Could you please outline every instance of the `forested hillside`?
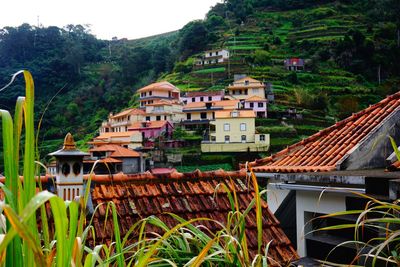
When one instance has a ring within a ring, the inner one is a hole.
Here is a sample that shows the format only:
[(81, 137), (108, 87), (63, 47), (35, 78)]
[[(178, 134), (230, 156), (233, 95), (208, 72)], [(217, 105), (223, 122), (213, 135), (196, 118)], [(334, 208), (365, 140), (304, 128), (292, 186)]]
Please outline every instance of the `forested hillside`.
[[(310, 122), (309, 128), (297, 130), (306, 135), (324, 126), (323, 122), (339, 119), (377, 101), (386, 95), (398, 90), (400, 75), (400, 0), (317, 1), (305, 0), (298, 1), (272, 0), (227, 0), (212, 8), (203, 20), (190, 22), (179, 31), (137, 40), (123, 40), (106, 41), (97, 39), (82, 25), (69, 25), (63, 28), (51, 27), (37, 27), (25, 24), (17, 28), (7, 27), (0, 30), (0, 84), (7, 84), (11, 74), (22, 68), (30, 70), (35, 78), (36, 88), (36, 115), (39, 119), (45, 109), (40, 138), (45, 141), (40, 148), (43, 154), (56, 148), (67, 131), (73, 132), (77, 140), (85, 141), (95, 134), (102, 120), (106, 119), (109, 112), (136, 105), (135, 90), (155, 80), (167, 79), (183, 90), (215, 90), (223, 88), (231, 81), (235, 73), (244, 73), (273, 84), (277, 102), (269, 108), (273, 111), (296, 106)], [(227, 47), (232, 55), (229, 67), (194, 68), (194, 60), (203, 50)], [(0, 108), (12, 109), (17, 96), (23, 94), (22, 86), (14, 86), (0, 93)], [(306, 71), (297, 73), (285, 71), (282, 60), (291, 57), (306, 58)], [(262, 127), (272, 126), (277, 122), (273, 120), (258, 124)], [(278, 132), (285, 130), (274, 128)]]

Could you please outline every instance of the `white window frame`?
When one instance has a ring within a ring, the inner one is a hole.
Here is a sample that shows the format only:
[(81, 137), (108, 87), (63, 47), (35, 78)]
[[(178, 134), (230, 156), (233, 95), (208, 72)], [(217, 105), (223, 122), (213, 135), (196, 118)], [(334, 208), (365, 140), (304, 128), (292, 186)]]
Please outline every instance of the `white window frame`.
[(240, 131), (246, 131), (247, 127), (246, 123), (240, 123)]
[(230, 131), (230, 123), (224, 123), (224, 131)]

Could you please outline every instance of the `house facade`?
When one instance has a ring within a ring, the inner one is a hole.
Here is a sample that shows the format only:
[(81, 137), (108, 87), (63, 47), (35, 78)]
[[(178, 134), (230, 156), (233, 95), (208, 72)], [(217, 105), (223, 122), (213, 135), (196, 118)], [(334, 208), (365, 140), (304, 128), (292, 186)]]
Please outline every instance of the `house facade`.
[(164, 137), (168, 138), (172, 137), (172, 135), (174, 127), (169, 121), (162, 120), (160, 121), (152, 121), (138, 122), (133, 124), (128, 130), (131, 131), (138, 131), (141, 133), (143, 140), (146, 139), (155, 139), (161, 136)]
[(159, 121), (163, 120), (168, 121), (172, 123), (179, 122), (182, 120), (183, 116), (183, 110), (182, 112), (183, 107), (182, 103), (175, 100), (167, 100), (164, 99), (160, 100), (156, 100), (151, 104), (147, 104), (145, 108), (145, 112), (144, 121)]
[(184, 94), (181, 98), (182, 101), (185, 105), (190, 103), (197, 102), (208, 102), (219, 101), (223, 100), (225, 94), (224, 90), (219, 90), (221, 91), (196, 92), (188, 92)]
[(177, 87), (166, 81), (162, 81), (148, 85), (136, 91), (139, 93), (139, 98), (140, 108), (145, 109), (146, 105), (155, 103), (156, 101), (161, 99), (175, 101), (180, 102), (180, 91)]
[[(394, 200), (400, 198), (399, 173), (384, 171), (397, 163), (389, 137), (393, 137), (396, 142), (400, 144), (400, 92), (399, 92), (317, 133), (312, 136), (269, 157), (257, 160), (249, 164), (260, 182), (267, 183), (270, 191), (268, 195), (268, 202), (271, 208), (278, 218), (288, 217), (297, 218), (287, 225), (286, 229), (293, 234), (292, 239), (297, 245), (297, 249), (301, 257), (310, 257), (325, 260), (331, 250), (341, 243), (354, 238), (354, 231), (348, 233), (336, 232), (326, 233), (322, 235), (318, 232), (311, 232), (322, 225), (333, 223), (327, 219), (316, 223), (309, 222), (320, 215), (349, 210), (364, 210), (367, 200), (360, 197), (354, 193), (369, 194), (378, 199)], [(347, 263), (356, 257), (356, 251), (351, 248), (340, 248), (339, 252), (330, 255)], [(355, 223), (355, 218), (343, 218), (340, 223)], [(373, 238), (377, 233), (367, 233)]]
[(289, 58), (284, 60), (284, 65), (287, 70), (292, 71), (304, 71), (305, 69), (305, 63), (304, 59), (298, 58)]
[(228, 94), (233, 98), (235, 99), (244, 100), (251, 97), (256, 96), (265, 99), (265, 85), (264, 83), (249, 77), (245, 77), (235, 81), (227, 87)]
[(126, 132), (129, 126), (138, 121), (142, 121), (144, 117), (145, 113), (143, 110), (134, 108), (130, 108), (116, 114), (110, 113), (108, 117), (108, 120), (103, 122), (99, 130), (100, 133), (117, 132)]
[(229, 50), (225, 49), (219, 49), (217, 50), (213, 50), (205, 51), (202, 57), (198, 59), (197, 59), (195, 64), (199, 66), (205, 65), (209, 65), (223, 63), (228, 61), (230, 55)]
[(266, 118), (267, 116), (267, 99), (259, 97), (260, 96), (253, 96), (246, 99), (245, 99), (243, 104), (245, 109), (250, 109), (254, 111), (256, 115), (257, 118)]
[(209, 138), (208, 140), (202, 142), (201, 147), (202, 152), (234, 152), (267, 151), (269, 147), (269, 134), (257, 134), (255, 130), (255, 113), (251, 110), (239, 110), (235, 109), (233, 110), (224, 110), (215, 112), (215, 120), (210, 121)]

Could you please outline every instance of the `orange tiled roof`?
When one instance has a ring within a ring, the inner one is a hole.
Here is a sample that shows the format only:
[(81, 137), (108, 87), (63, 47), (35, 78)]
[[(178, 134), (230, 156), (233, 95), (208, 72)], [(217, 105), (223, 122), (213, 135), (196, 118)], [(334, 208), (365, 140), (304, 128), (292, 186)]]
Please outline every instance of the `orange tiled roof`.
[[(219, 111), (216, 111), (215, 114), (215, 118), (254, 118), (256, 117), (255, 112), (252, 110), (223, 110)], [(238, 116), (234, 117), (233, 115), (232, 117), (232, 112), (234, 112), (234, 111), (238, 112)]]
[(213, 102), (213, 106), (218, 107), (225, 107), (234, 106), (236, 107), (239, 102), (239, 100), (223, 100), (219, 101), (215, 101)]
[(192, 102), (187, 104), (183, 107), (186, 109), (197, 108), (201, 108), (206, 106), (206, 103), (204, 102)]
[[(257, 80), (250, 77), (244, 77), (244, 78), (234, 81), (233, 84), (229, 85), (228, 87), (229, 89), (233, 89), (238, 88), (238, 89), (242, 88), (251, 87), (257, 87), (261, 88), (265, 86), (263, 83)], [(245, 81), (247, 81), (249, 82), (246, 86)]]
[(174, 104), (178, 104), (174, 101), (163, 99), (159, 100), (154, 101), (154, 103), (150, 104), (146, 104), (146, 106), (163, 106), (167, 105), (170, 106)]
[(118, 113), (109, 117), (113, 118), (116, 118), (128, 115), (145, 115), (145, 111), (141, 110), (142, 109), (130, 108), (132, 109), (127, 109)]
[(255, 95), (250, 97), (246, 99), (245, 98), (245, 102), (265, 102), (268, 100), (266, 99)]
[(130, 149), (128, 149), (118, 145), (108, 144), (104, 145), (102, 145), (95, 148), (90, 149), (89, 151), (92, 152), (112, 152), (110, 156), (111, 157), (115, 158), (128, 157), (140, 157), (140, 154), (137, 152)]
[[(134, 130), (136, 130), (144, 128), (160, 128), (164, 126), (168, 123), (168, 121), (162, 120), (158, 121), (154, 121), (142, 122), (136, 122), (131, 125), (132, 126), (128, 128), (129, 131)], [(146, 123), (146, 127), (143, 126), (144, 123)]]
[[(204, 217), (213, 219), (226, 225), (228, 213), (232, 210), (230, 205), (229, 198), (225, 190), (221, 188), (216, 190), (217, 185), (221, 183), (226, 185), (231, 191), (235, 190), (241, 212), (243, 212), (253, 200), (255, 195), (253, 186), (249, 182), (245, 172), (227, 172), (221, 170), (213, 172), (173, 173), (158, 175), (149, 173), (130, 175), (117, 174), (111, 179), (100, 179), (96, 176), (91, 179), (95, 185), (91, 195), (94, 206), (99, 205), (94, 217), (93, 224), (96, 234), (97, 243), (109, 239), (114, 233), (104, 226), (106, 214), (105, 205), (98, 204), (114, 201), (118, 212), (121, 234), (125, 235), (132, 225), (141, 219), (152, 215), (156, 216), (170, 228), (174, 227), (178, 222), (166, 213), (173, 213), (187, 220)], [(268, 252), (271, 259), (270, 266), (276, 266), (276, 262), (285, 265), (299, 257), (290, 242), (280, 227), (280, 223), (269, 209), (266, 202), (262, 200), (263, 228), (263, 248), (271, 241)], [(246, 234), (251, 256), (254, 257), (257, 247), (257, 232), (255, 207), (254, 206), (246, 217)], [(203, 225), (215, 233), (221, 228), (218, 224), (208, 221), (195, 222), (195, 225)], [(163, 235), (163, 230), (148, 224), (146, 231), (150, 236), (152, 232)]]
[(172, 84), (166, 81), (162, 81), (160, 82), (154, 83), (146, 86), (142, 88), (137, 90), (138, 93), (157, 89), (166, 91), (179, 92), (180, 92), (179, 88), (178, 88)]
[(341, 161), (348, 152), (358, 144), (386, 118), (394, 111), (400, 108), (400, 92), (398, 92), (373, 105), (315, 134), (310, 137), (283, 150), (271, 156), (251, 162), (250, 164), (255, 172), (312, 172), (331, 171), (336, 169), (336, 165)]

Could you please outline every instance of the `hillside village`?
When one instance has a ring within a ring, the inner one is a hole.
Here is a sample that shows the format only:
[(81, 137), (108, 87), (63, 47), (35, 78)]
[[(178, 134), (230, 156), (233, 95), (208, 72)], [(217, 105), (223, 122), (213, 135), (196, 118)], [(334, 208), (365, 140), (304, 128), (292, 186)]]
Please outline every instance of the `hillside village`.
[[(398, 266), (400, 262), (399, 230), (400, 168), (400, 36), (399, 6), (395, 0), (335, 1), (228, 0), (211, 7), (204, 20), (192, 21), (178, 31), (135, 40), (126, 39), (98, 40), (81, 26), (69, 25), (67, 29), (35, 27), (24, 24), (14, 30), (10, 27), (0, 32), (0, 74), (25, 63), (31, 67), (36, 89), (28, 71), (23, 71), (26, 92), (18, 81), (15, 90), (5, 90), (0, 97), (1, 130), (0, 157), (5, 159), (0, 165), (0, 211), (4, 221), (0, 238), (0, 263), (9, 266), (137, 266)], [(5, 108), (14, 103), (16, 94), (26, 96), (18, 99), (13, 118)], [(31, 46), (24, 42), (33, 40), (50, 39)], [(25, 57), (16, 57), (22, 48)]]

